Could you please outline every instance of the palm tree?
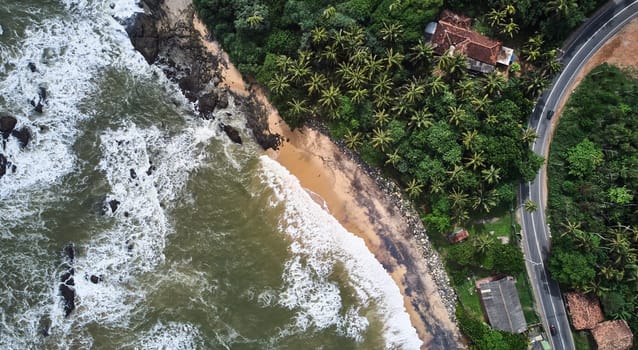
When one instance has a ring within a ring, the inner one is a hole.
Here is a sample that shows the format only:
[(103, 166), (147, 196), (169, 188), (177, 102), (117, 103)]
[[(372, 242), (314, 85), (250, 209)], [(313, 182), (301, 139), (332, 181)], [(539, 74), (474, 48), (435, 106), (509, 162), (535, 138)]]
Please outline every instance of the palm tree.
[(457, 126), (460, 124), (465, 117), (465, 110), (459, 107), (454, 106), (450, 106), (449, 109), (449, 122)]
[(489, 184), (497, 184), (501, 177), (500, 173), (501, 169), (497, 167), (494, 167), (494, 165), (490, 165), (490, 167), (482, 170), (481, 172), (483, 180)]
[(423, 188), (423, 184), (419, 183), (416, 179), (413, 179), (407, 184), (406, 191), (407, 192), (409, 197), (413, 198), (417, 198), (422, 192)]
[(336, 63), (338, 59), (338, 55), (336, 43), (331, 45), (326, 45), (320, 55), (321, 60), (327, 63), (332, 65)]
[(378, 128), (373, 129), (372, 146), (381, 150), (382, 151), (394, 141), (389, 130)]
[(399, 155), (398, 150), (399, 149), (394, 149), (396, 150), (392, 153), (386, 153), (386, 155), (388, 158), (385, 163), (386, 165), (390, 164), (393, 166), (394, 166), (403, 158)]
[(393, 99), (390, 94), (386, 94), (374, 93), (374, 104), (377, 109), (383, 109), (387, 107), (392, 103)]
[(534, 96), (540, 94), (545, 87), (547, 85), (548, 81), (544, 75), (536, 73), (532, 73), (534, 74), (531, 74), (527, 82), (527, 86), (526, 88), (527, 92)]
[(482, 97), (473, 97), (471, 100), (472, 105), (474, 106), (476, 110), (481, 112), (485, 112), (488, 106), (490, 105), (491, 101), (488, 96), (489, 95), (485, 95)]
[(449, 176), (449, 181), (457, 181), (463, 177), (464, 169), (461, 165), (455, 164), (452, 170), (446, 172)]
[(495, 70), (487, 75), (486, 76), (484, 81), (484, 85), (485, 89), (489, 95), (500, 95), (501, 91), (502, 91), (506, 84), (505, 79), (502, 74)]
[(469, 131), (464, 131), (462, 134), (462, 142), (464, 147), (469, 150), (473, 150), (475, 145), (475, 140), (478, 135), (478, 131), (476, 130), (467, 130)]
[(360, 104), (361, 103), (367, 98), (368, 94), (368, 89), (360, 88), (359, 89), (355, 89), (350, 91), (352, 101), (356, 104)]
[(363, 46), (365, 37), (365, 32), (362, 26), (358, 25), (351, 25), (348, 29), (344, 31), (344, 37), (346, 42), (350, 47), (355, 49)]
[(452, 208), (462, 209), (465, 208), (468, 202), (468, 195), (458, 188), (454, 187), (448, 196), (450, 200), (452, 203)]
[(442, 193), (445, 187), (443, 181), (442, 181), (438, 179), (434, 179), (430, 185), (430, 193), (436, 194), (438, 193)]
[(477, 87), (476, 80), (474, 79), (465, 79), (457, 83), (457, 91), (459, 98), (464, 99), (466, 99), (473, 96), (477, 91)]
[(278, 95), (283, 95), (286, 90), (290, 87), (289, 81), (289, 77), (278, 73), (277, 72), (269, 82), (268, 85), (271, 91)]
[(355, 150), (362, 144), (361, 135), (359, 132), (352, 133), (352, 132), (349, 128), (344, 136), (344, 140), (347, 147), (353, 150)]
[(379, 33), (382, 40), (389, 43), (396, 43), (403, 33), (403, 29), (401, 24), (395, 23), (390, 24), (383, 22)]
[(496, 125), (498, 122), (498, 115), (494, 114), (488, 114), (485, 120), (488, 125)]
[(476, 168), (483, 167), (484, 165), (484, 157), (482, 152), (473, 152), (471, 156), (466, 158), (467, 162), (466, 167), (471, 167), (474, 171), (478, 169)]
[(263, 24), (264, 19), (265, 18), (258, 13), (260, 12), (256, 12), (247, 18), (247, 22), (250, 28), (252, 29), (256, 29)]
[(288, 71), (289, 67), (293, 65), (294, 62), (293, 59), (285, 55), (278, 55), (276, 59), (275, 63), (280, 72), (284, 72)]
[(385, 109), (376, 110), (373, 116), (376, 125), (381, 126), (385, 125), (388, 121), (389, 123), (390, 117), (388, 113), (387, 113)]
[(293, 82), (296, 82), (304, 80), (304, 78), (310, 74), (310, 68), (306, 59), (302, 57), (298, 58), (298, 59), (293, 61), (292, 65), (289, 66), (288, 71), (290, 75)]
[(328, 81), (326, 77), (323, 74), (314, 72), (312, 76), (311, 74), (309, 81), (303, 86), (307, 87), (307, 88), (309, 95), (311, 95), (315, 93), (318, 93), (324, 88)]
[(430, 62), (431, 59), (434, 53), (434, 49), (429, 43), (425, 43), (422, 39), (419, 39), (418, 43), (414, 46), (411, 49), (410, 61), (414, 63), (426, 62)]
[(528, 127), (522, 130), (521, 140), (524, 144), (528, 145), (533, 142), (535, 141), (538, 136), (536, 133), (535, 129), (531, 127)]
[(319, 100), (320, 105), (329, 109), (329, 110), (333, 110), (337, 107), (338, 103), (337, 98), (339, 97), (340, 93), (339, 89), (335, 85), (331, 84), (328, 88), (321, 90), (321, 96)]
[(467, 66), (466, 58), (462, 54), (457, 53), (452, 55), (447, 54), (440, 57), (438, 65), (438, 68), (442, 71), (450, 75), (455, 76), (463, 72)]
[(575, 0), (552, 0), (547, 3), (547, 10), (555, 13), (561, 16), (567, 17), (573, 8), (577, 8), (577, 4)]
[(487, 17), (489, 25), (493, 28), (495, 28), (503, 24), (504, 20), (507, 15), (507, 14), (504, 10), (500, 10), (492, 9), (488, 12)]
[(412, 104), (419, 100), (425, 92), (425, 88), (423, 84), (415, 79), (414, 79), (408, 84), (403, 86), (404, 94), (403, 96), (406, 101)]
[(443, 91), (447, 85), (446, 84), (440, 76), (436, 76), (430, 81), (429, 85), (432, 96)]
[(393, 48), (390, 48), (385, 50), (385, 55), (384, 60), (386, 63), (386, 70), (390, 70), (391, 68), (395, 66), (398, 68), (400, 68), (403, 60), (405, 56), (402, 53), (398, 52), (395, 53)]
[(310, 35), (311, 33), (311, 42), (315, 45), (320, 45), (326, 42), (328, 38), (328, 33), (325, 27), (316, 27), (311, 30)]
[(538, 204), (530, 199), (527, 199), (524, 204), (524, 208), (526, 211), (530, 213), (536, 211), (537, 207), (538, 209)]
[(291, 112), (293, 116), (301, 116), (301, 115), (309, 112), (310, 111), (308, 107), (306, 106), (307, 102), (306, 100), (297, 100), (296, 98), (292, 98), (288, 103), (290, 107), (290, 112)]
[(520, 28), (519, 28), (518, 24), (515, 23), (511, 17), (510, 21), (501, 25), (501, 29), (503, 33), (509, 35), (511, 39), (518, 32)]
[(479, 208), (486, 213), (490, 212), (492, 208), (496, 207), (497, 204), (498, 194), (494, 189), (486, 193), (482, 189), (477, 191), (476, 195), (473, 197), (473, 201), (472, 208), (475, 210)]
[(370, 80), (377, 72), (381, 72), (384, 67), (383, 60), (379, 59), (377, 59), (377, 56), (371, 53), (369, 53), (365, 63), (369, 74), (368, 77)]
[(428, 108), (424, 108), (420, 110), (413, 113), (411, 117), (409, 122), (409, 126), (417, 129), (418, 130), (425, 129), (432, 126), (433, 122), (432, 120), (433, 114), (426, 109)]
[(384, 95), (389, 95), (392, 90), (393, 86), (393, 83), (389, 75), (384, 73), (385, 74), (381, 74), (373, 84), (373, 92), (377, 94)]
[(496, 241), (493, 236), (484, 234), (482, 235), (476, 235), (472, 236), (471, 241), (472, 244), (475, 248), (477, 252), (481, 254), (485, 254), (495, 243), (496, 245)]
[(469, 220), (469, 215), (468, 211), (463, 208), (454, 208), (452, 212), (452, 218), (457, 225), (461, 225)]
[(323, 19), (329, 19), (335, 15), (336, 13), (336, 9), (334, 6), (330, 6), (323, 10), (322, 15)]
[(365, 46), (361, 46), (363, 47), (357, 47), (353, 53), (349, 58), (349, 60), (357, 65), (367, 64), (369, 58), (371, 54), (369, 48)]

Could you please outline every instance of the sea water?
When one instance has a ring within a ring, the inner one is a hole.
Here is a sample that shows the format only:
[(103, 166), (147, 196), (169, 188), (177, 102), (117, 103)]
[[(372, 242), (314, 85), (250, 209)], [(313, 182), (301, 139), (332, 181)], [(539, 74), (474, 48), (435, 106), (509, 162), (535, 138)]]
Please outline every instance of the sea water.
[[(187, 100), (157, 67), (149, 66), (132, 47), (121, 23), (140, 9), (134, 0), (5, 0), (0, 3), (0, 114), (18, 118), (17, 128), (29, 128), (32, 138), (25, 148), (11, 135), (0, 149), (11, 165), (0, 184), (0, 349), (417, 349), (421, 343), (405, 312), (400, 291), (360, 239), (351, 234), (315, 202), (294, 177), (251, 142), (233, 145), (220, 130), (220, 121), (235, 126), (249, 139), (242, 114), (235, 110), (233, 100), (212, 122), (197, 118)], [(75, 309), (66, 317), (59, 289), (62, 274), (71, 267), (74, 271)], [(76, 248), (73, 263), (65, 262), (63, 250), (70, 243)], [(35, 112), (32, 103), (42, 99), (43, 113)], [(46, 100), (39, 95), (46, 89)]]

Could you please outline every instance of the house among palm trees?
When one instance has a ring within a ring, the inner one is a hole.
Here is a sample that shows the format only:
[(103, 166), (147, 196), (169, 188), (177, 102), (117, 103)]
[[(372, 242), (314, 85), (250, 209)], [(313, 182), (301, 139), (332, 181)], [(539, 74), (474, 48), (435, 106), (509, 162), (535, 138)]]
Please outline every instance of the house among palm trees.
[(594, 328), (600, 322), (604, 320), (603, 313), (597, 298), (579, 293), (572, 292), (566, 294), (567, 303), (569, 314), (571, 319), (572, 325), (575, 330), (589, 330)]
[(442, 13), (438, 23), (429, 23), (426, 27), (426, 38), (429, 38), (431, 44), (435, 52), (440, 55), (453, 55), (457, 53), (464, 55), (467, 59), (468, 65), (468, 69), (484, 73), (488, 73), (493, 72), (497, 65), (509, 66), (513, 58), (513, 49), (503, 46), (501, 42), (484, 36), (471, 29), (471, 18), (456, 14), (445, 9)]
[(452, 244), (461, 242), (465, 240), (469, 237), (469, 233), (466, 229), (462, 228), (461, 228), (448, 236), (448, 239)]

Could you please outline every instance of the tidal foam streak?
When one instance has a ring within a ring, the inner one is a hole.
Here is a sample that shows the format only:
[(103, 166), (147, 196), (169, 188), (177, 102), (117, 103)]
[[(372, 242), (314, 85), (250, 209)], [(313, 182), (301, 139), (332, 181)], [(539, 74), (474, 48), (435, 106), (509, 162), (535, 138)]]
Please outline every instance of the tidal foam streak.
[[(422, 344), (412, 326), (403, 304), (403, 299), (398, 288), (389, 275), (366, 247), (364, 241), (344, 229), (334, 217), (320, 207), (301, 186), (298, 180), (277, 162), (263, 155), (260, 159), (263, 170), (262, 178), (272, 189), (279, 205), (284, 205), (284, 213), (280, 222), (280, 228), (291, 240), (290, 250), (293, 256), (285, 265), (283, 278), (285, 287), (279, 298), (280, 304), (296, 312), (296, 326), (301, 330), (316, 328), (336, 327), (340, 334), (360, 341), (370, 321), (363, 314), (371, 308), (375, 308), (377, 316), (384, 324), (383, 334), (386, 349), (417, 349)], [(338, 285), (330, 278), (337, 264), (343, 264), (349, 277), (349, 288), (355, 291), (357, 303), (348, 307), (344, 312)]]

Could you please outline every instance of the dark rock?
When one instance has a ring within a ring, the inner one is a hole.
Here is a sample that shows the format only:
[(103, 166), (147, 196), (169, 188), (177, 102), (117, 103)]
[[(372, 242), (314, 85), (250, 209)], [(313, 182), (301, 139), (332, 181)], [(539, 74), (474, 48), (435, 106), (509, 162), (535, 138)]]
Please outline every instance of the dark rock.
[(11, 135), (17, 138), (22, 148), (25, 148), (28, 144), (31, 139), (32, 135), (30, 129), (27, 127), (22, 127), (19, 129), (11, 131)]
[(0, 178), (6, 174), (7, 164), (8, 162), (6, 158), (3, 154), (0, 154)]
[(37, 68), (35, 64), (36, 63), (30, 62), (29, 61), (28, 65), (27, 65), (31, 72), (37, 72)]
[(118, 200), (114, 199), (110, 201), (109, 200), (108, 204), (110, 208), (112, 213), (115, 213), (116, 209), (117, 210), (120, 203)]
[(60, 294), (63, 300), (63, 306), (65, 314), (65, 317), (68, 317), (75, 308), (75, 289), (65, 284), (60, 284), (59, 289)]
[(128, 218), (130, 216), (129, 212), (125, 211), (123, 215), (124, 215), (124, 217)]
[(130, 169), (130, 176), (132, 179), (136, 179), (137, 177), (137, 175), (134, 169)]
[(75, 251), (74, 244), (72, 243), (68, 243), (64, 248), (64, 252), (66, 259), (67, 257), (68, 262), (73, 263), (75, 255)]
[(75, 283), (68, 283), (69, 280), (73, 281), (74, 270), (73, 268), (69, 268), (68, 270), (61, 275), (60, 280), (62, 283), (66, 283), (70, 285), (72, 285)]
[(201, 115), (206, 118), (210, 118), (218, 102), (218, 96), (214, 93), (211, 92), (203, 95), (199, 98), (198, 103), (198, 109)]
[(47, 98), (47, 91), (45, 87), (39, 87), (38, 92), (38, 96), (39, 94), (40, 101), (45, 101)]
[(217, 101), (217, 107), (223, 109), (223, 108), (227, 108), (229, 104), (229, 101), (227, 93), (223, 93), (219, 95)]
[(38, 113), (43, 113), (43, 104), (40, 102), (38, 102), (36, 106), (35, 105), (34, 110)]
[(152, 11), (156, 14), (151, 14), (141, 13), (136, 15), (133, 22), (125, 28), (135, 49), (140, 52), (149, 64), (153, 63), (157, 60), (159, 52), (159, 34), (157, 28), (157, 21), (160, 14), (159, 11)]
[(99, 277), (95, 275), (91, 275), (90, 277), (90, 281), (95, 284), (96, 284), (101, 281), (101, 277), (100, 279)]
[(1, 116), (0, 119), (0, 132), (2, 132), (4, 138), (8, 138), (8, 136), (15, 127), (17, 123), (17, 119), (15, 117), (11, 116)]
[(109, 6), (111, 9), (115, 9), (115, 4), (114, 3), (110, 3)]
[(232, 141), (235, 143), (239, 144), (243, 144), (242, 140), (237, 130), (231, 126), (227, 125), (223, 125), (223, 130), (227, 135), (230, 139)]
[(149, 165), (151, 166), (147, 169), (146, 173), (148, 176), (152, 175), (152, 174), (156, 169), (157, 168), (153, 165)]
[(17, 166), (15, 164), (11, 165), (12, 174), (13, 173), (15, 173), (17, 169)]
[(40, 320), (39, 324), (40, 334), (45, 337), (48, 337), (50, 334), (51, 321), (48, 317), (44, 316)]

